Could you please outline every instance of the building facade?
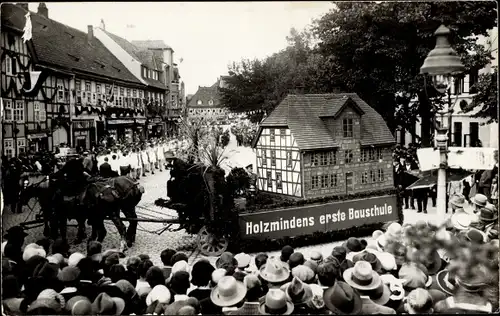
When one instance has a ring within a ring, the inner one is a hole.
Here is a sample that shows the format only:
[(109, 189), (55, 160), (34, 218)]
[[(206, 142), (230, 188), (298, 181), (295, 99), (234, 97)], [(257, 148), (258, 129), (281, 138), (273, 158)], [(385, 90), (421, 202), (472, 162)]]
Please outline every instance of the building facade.
[[(479, 36), (477, 42), (485, 47), (486, 50), (491, 52), (492, 58), (491, 63), (487, 65), (482, 69), (474, 69), (464, 75), (462, 78), (454, 79), (451, 86), (452, 102), (454, 102), (450, 140), (450, 143), (459, 147), (467, 147), (474, 146), (477, 140), (481, 142), (483, 147), (498, 147), (498, 123), (493, 123), (487, 124), (488, 118), (476, 118), (472, 116), (479, 110), (475, 109), (465, 114), (464, 110), (470, 107), (476, 92), (475, 84), (478, 82), (479, 75), (493, 72), (495, 68), (498, 69), (498, 27), (488, 31), (489, 36)], [(397, 132), (397, 142), (403, 145), (417, 142), (417, 136), (421, 135), (420, 121), (417, 121), (413, 127), (413, 133), (402, 129)]]
[(199, 87), (196, 93), (192, 96), (190, 98), (188, 103), (186, 112), (188, 117), (209, 117), (215, 119), (220, 119), (224, 118), (229, 114), (229, 110), (222, 105), (219, 92), (219, 89), (225, 87), (225, 83), (222, 76), (215, 84), (209, 87)]
[(146, 95), (147, 105), (146, 105), (148, 137), (156, 137), (174, 134), (176, 130), (176, 123), (182, 113), (181, 92), (181, 84), (179, 72), (177, 65), (174, 61), (174, 50), (170, 47), (160, 40), (134, 41), (129, 41), (112, 33), (106, 31), (105, 24), (101, 20), (101, 25), (95, 29), (96, 35), (102, 42), (127, 68), (140, 81), (147, 86)]
[[(49, 18), (49, 11), (44, 3), (39, 3), (38, 12), (29, 12), (27, 4), (4, 4), (1, 11), (2, 33), (2, 71), (1, 76), (4, 111), (2, 118), (3, 129), (2, 152), (8, 156), (14, 156), (28, 149), (35, 151), (46, 149), (51, 150), (62, 144), (89, 149), (93, 144), (97, 143), (109, 127), (115, 125), (129, 128), (129, 133), (141, 133), (145, 124), (145, 85), (134, 77), (121, 62), (94, 37), (93, 28), (89, 27), (87, 33), (74, 29)], [(21, 39), (28, 11), (32, 26), (32, 39), (25, 42)]]
[(288, 95), (259, 126), (258, 135), (253, 144), (257, 154), (258, 189), (265, 192), (302, 198), (310, 198), (357, 193), (394, 187), (392, 168), (391, 147), (395, 141), (382, 117), (355, 94)]

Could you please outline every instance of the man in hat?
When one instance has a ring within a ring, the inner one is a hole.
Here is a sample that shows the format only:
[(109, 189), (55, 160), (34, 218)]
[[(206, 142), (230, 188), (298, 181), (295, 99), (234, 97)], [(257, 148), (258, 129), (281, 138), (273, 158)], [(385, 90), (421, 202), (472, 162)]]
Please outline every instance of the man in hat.
[(92, 157), (90, 156), (88, 151), (84, 151), (83, 154), (83, 165), (84, 169), (88, 174), (92, 174), (93, 166), (93, 164)]
[(258, 176), (253, 171), (253, 164), (250, 164), (245, 167), (249, 178), (249, 183), (248, 194), (253, 196), (254, 195), (255, 195), (257, 190), (257, 186)]
[(488, 236), (489, 240), (498, 239), (498, 211), (496, 207), (491, 203), (487, 203), (484, 208), (481, 209), (479, 216), (479, 222), (471, 224), (472, 226), (484, 232)]

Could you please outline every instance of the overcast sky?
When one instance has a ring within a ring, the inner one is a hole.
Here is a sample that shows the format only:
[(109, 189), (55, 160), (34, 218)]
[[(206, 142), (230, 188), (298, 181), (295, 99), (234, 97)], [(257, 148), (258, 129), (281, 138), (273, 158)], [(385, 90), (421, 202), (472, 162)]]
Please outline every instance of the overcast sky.
[[(211, 86), (219, 76), (227, 73), (227, 66), (234, 61), (239, 61), (243, 58), (263, 58), (286, 47), (286, 37), (292, 27), (302, 29), (314, 19), (327, 12), (333, 5), (329, 2), (183, 2), (115, 2), (95, 2), (47, 3), (50, 18), (85, 32), (88, 25), (98, 26), (102, 18), (105, 22), (106, 30), (129, 40), (161, 39), (175, 50), (175, 59), (184, 59), (179, 66), (182, 79), (186, 84), (186, 94), (194, 94), (199, 86)], [(29, 3), (30, 9), (36, 12), (39, 3)]]

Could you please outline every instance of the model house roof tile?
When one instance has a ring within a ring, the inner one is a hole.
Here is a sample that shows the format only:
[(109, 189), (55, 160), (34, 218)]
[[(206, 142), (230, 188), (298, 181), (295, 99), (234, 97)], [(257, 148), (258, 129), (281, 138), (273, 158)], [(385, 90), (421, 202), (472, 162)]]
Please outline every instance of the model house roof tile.
[(339, 143), (327, 128), (320, 116), (335, 116), (341, 109), (348, 98), (351, 98), (355, 103), (364, 113), (361, 117), (361, 145), (366, 146), (372, 145), (393, 144), (395, 140), (382, 117), (355, 93), (337, 93), (335, 94), (318, 94), (296, 95), (288, 95), (260, 125), (260, 128), (267, 127), (280, 127), (287, 126), (291, 131), (298, 145), (301, 150), (311, 150), (316, 149), (338, 147)]
[[(34, 12), (30, 12), (32, 24), (32, 42), (37, 57), (40, 63), (54, 66), (69, 70), (78, 71), (89, 73), (96, 75), (138, 84), (142, 83), (95, 37), (89, 41), (87, 33), (78, 30), (53, 20), (47, 18)], [(29, 12), (17, 5), (5, 3), (1, 8), (1, 20), (2, 26), (8, 26), (18, 30), (23, 30), (26, 22), (25, 14)]]

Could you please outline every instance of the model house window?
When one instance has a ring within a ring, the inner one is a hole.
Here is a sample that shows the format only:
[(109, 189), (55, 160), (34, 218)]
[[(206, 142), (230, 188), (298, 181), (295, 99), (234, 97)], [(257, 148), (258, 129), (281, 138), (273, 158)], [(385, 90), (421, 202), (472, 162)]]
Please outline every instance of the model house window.
[(319, 177), (318, 175), (314, 175), (312, 176), (311, 177), (311, 189), (317, 189), (319, 186)]
[(371, 183), (373, 183), (377, 182), (377, 175), (375, 171), (376, 170), (370, 170), (370, 179)]
[(375, 152), (373, 148), (370, 148), (368, 152), (369, 154), (369, 159), (370, 161), (374, 161), (375, 159)]
[(324, 152), (320, 153), (320, 161), (321, 165), (325, 166), (328, 165), (328, 154), (327, 152)]
[(91, 91), (91, 83), (90, 82), (86, 82), (85, 85), (85, 90), (89, 92)]
[(276, 152), (275, 150), (271, 150), (271, 166), (276, 166)]
[(96, 91), (97, 93), (101, 93), (101, 85), (100, 84), (96, 84)]
[(360, 161), (363, 162), (367, 161), (367, 153), (366, 149), (361, 149), (360, 154)]
[(208, 104), (211, 105), (213, 105), (214, 104), (213, 100), (209, 100)]
[(380, 182), (384, 182), (384, 170), (382, 169), (378, 169), (378, 181)]
[(14, 112), (12, 100), (4, 99), (4, 113), (5, 121), (8, 122), (12, 122), (13, 120), (13, 112)]
[(343, 119), (343, 137), (353, 137), (353, 119), (351, 118), (347, 118)]
[(135, 88), (133, 91), (133, 97), (137, 97), (137, 91)]
[(268, 188), (272, 188), (272, 173), (273, 172), (269, 171), (267, 173), (267, 186)]
[(276, 175), (276, 185), (277, 189), (282, 189), (282, 177), (280, 172), (277, 172)]
[(18, 153), (22, 153), (26, 152), (26, 140), (24, 139), (18, 139), (17, 142), (17, 149)]
[(337, 163), (337, 154), (335, 150), (328, 152), (329, 158), (329, 164), (332, 165), (336, 165)]
[(280, 135), (282, 139), (284, 139), (286, 135), (286, 129), (280, 129)]
[(198, 100), (197, 103), (197, 105), (202, 105), (202, 100)]
[(10, 56), (6, 55), (5, 60), (5, 69), (6, 75), (12, 75), (12, 64), (13, 60)]
[(322, 175), (321, 176), (321, 188), (328, 188), (329, 186), (328, 175), (326, 174)]
[(292, 167), (292, 153), (291, 151), (287, 151), (286, 153), (287, 167)]
[(337, 174), (331, 174), (330, 177), (330, 187), (336, 187), (338, 184), (338, 178)]
[(81, 81), (77, 79), (75, 81), (75, 88), (76, 92), (82, 91), (81, 90)]
[(124, 88), (120, 88), (120, 96), (123, 97), (125, 92), (125, 89)]
[(275, 142), (275, 129), (270, 129), (270, 140), (271, 142)]
[(4, 154), (8, 157), (14, 157), (14, 151), (13, 140), (4, 140)]
[(361, 183), (363, 184), (367, 184), (368, 182), (368, 173), (369, 172), (365, 171), (361, 173)]
[(263, 149), (262, 152), (262, 164), (263, 166), (267, 165), (267, 160), (266, 149)]
[(375, 159), (378, 160), (382, 160), (383, 158), (383, 149), (381, 148), (376, 148), (375, 151)]
[(353, 151), (351, 150), (345, 150), (345, 155), (344, 160), (346, 164), (352, 163), (353, 157)]
[(13, 116), (14, 121), (19, 122), (17, 123), (22, 123), (25, 121), (24, 110), (24, 101), (19, 101), (21, 100), (17, 101), (16, 100), (14, 112), (14, 118)]

